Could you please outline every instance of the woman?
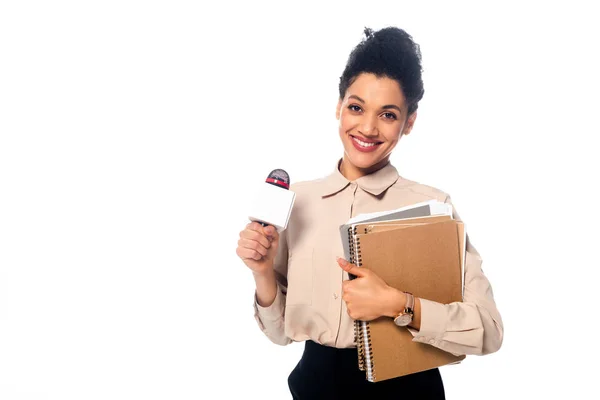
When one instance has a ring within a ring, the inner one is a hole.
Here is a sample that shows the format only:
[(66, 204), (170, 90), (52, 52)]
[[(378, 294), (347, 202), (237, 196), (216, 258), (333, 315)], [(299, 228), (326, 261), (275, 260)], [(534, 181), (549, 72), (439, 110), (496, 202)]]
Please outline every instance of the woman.
[[(273, 343), (285, 345), (295, 341), (306, 341), (304, 354), (287, 381), (294, 399), (411, 398), (444, 399), (444, 388), (438, 369), (431, 370), (376, 383), (366, 381), (364, 372), (359, 371), (353, 333), (354, 319), (369, 321), (379, 317), (394, 318), (403, 311), (409, 295), (389, 286), (371, 271), (359, 269), (336, 256), (343, 254), (338, 228), (352, 216), (364, 213), (393, 209), (419, 202), (434, 199), (450, 203), (450, 197), (440, 190), (401, 177), (389, 161), (391, 153), (402, 137), (410, 133), (416, 120), (418, 103), (424, 92), (421, 74), (421, 59), (419, 47), (406, 32), (397, 28), (388, 28), (375, 32), (365, 29), (366, 38), (351, 53), (339, 85), (340, 96), (336, 111), (344, 153), (333, 172), (327, 178), (291, 185), (297, 196), (288, 227), (280, 236), (272, 227), (251, 223), (241, 232), (236, 253), (252, 271), (256, 282), (255, 316), (260, 328)], [(497, 351), (502, 343), (503, 325), (494, 301), (490, 284), (481, 269), (481, 257), (467, 239), (464, 302), (445, 305), (425, 299), (414, 298), (414, 316), (408, 328), (416, 340), (455, 354), (487, 354)], [(358, 275), (357, 279), (348, 281), (348, 273)]]

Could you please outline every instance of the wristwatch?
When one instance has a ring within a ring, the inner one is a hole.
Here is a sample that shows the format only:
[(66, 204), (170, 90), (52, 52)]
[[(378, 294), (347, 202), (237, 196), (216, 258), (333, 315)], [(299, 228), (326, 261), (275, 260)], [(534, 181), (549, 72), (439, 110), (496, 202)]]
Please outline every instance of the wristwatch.
[(403, 311), (401, 312), (395, 317), (394, 322), (397, 325), (403, 327), (409, 325), (412, 321), (414, 313), (414, 297), (411, 293), (405, 292), (407, 298), (406, 305)]

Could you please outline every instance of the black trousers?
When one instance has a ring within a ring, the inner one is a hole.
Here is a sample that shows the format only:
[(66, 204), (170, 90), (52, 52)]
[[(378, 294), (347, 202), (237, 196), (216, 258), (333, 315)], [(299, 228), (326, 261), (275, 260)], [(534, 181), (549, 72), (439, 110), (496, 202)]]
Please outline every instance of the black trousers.
[(414, 374), (374, 383), (366, 381), (365, 372), (358, 369), (357, 349), (339, 349), (320, 345), (312, 341), (306, 341), (304, 352), (301, 359), (289, 376), (288, 381), (289, 388), (294, 400), (312, 400), (325, 399), (332, 400), (336, 399), (345, 400), (359, 399), (363, 400), (372, 399), (407, 399), (414, 400), (421, 399), (432, 400), (445, 399), (443, 383), (438, 368)]

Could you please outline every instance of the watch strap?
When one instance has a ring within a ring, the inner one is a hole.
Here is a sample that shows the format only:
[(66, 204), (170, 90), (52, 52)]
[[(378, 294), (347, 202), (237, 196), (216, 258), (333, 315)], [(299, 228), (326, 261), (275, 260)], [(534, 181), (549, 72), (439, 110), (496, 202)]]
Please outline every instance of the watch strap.
[(407, 292), (405, 292), (407, 299), (405, 308), (404, 313), (408, 313), (413, 314), (414, 312), (414, 297), (411, 293)]

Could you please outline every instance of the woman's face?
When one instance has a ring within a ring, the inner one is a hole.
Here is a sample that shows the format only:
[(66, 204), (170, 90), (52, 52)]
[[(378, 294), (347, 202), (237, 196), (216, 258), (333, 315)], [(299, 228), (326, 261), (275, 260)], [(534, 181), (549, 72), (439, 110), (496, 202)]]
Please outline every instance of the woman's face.
[(391, 153), (403, 134), (409, 134), (416, 118), (416, 111), (407, 118), (407, 108), (404, 95), (397, 81), (386, 77), (379, 78), (369, 73), (360, 74), (347, 90), (344, 98), (339, 101), (336, 112), (336, 117), (339, 121), (339, 134), (344, 147), (344, 157), (342, 161), (341, 171), (347, 178), (352, 180), (375, 171), (387, 164)]

